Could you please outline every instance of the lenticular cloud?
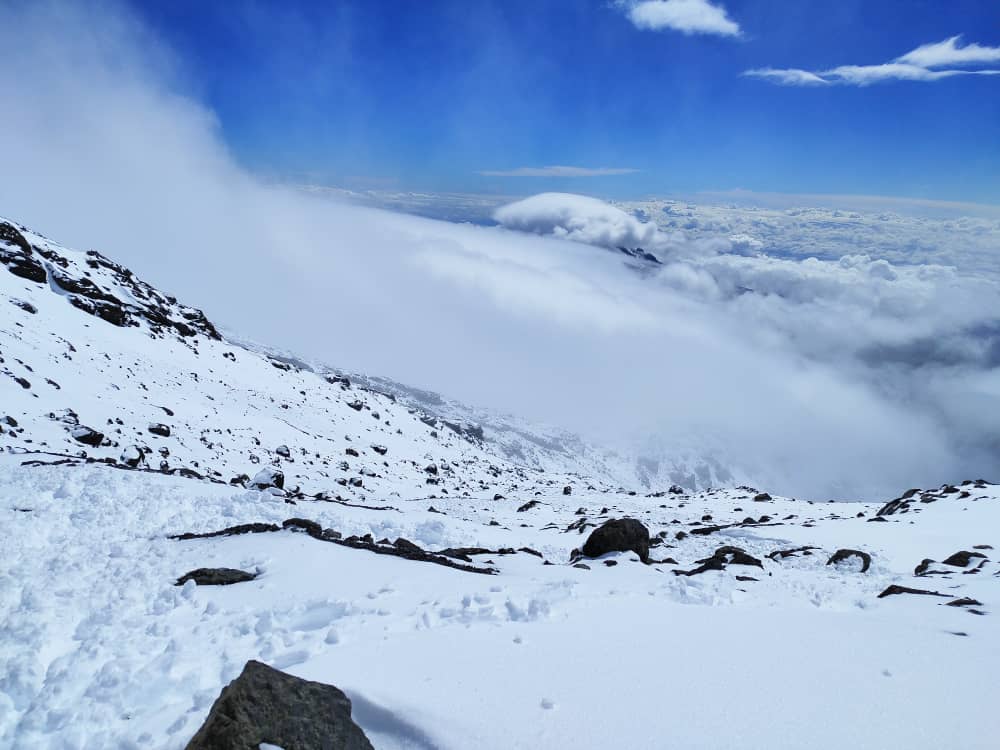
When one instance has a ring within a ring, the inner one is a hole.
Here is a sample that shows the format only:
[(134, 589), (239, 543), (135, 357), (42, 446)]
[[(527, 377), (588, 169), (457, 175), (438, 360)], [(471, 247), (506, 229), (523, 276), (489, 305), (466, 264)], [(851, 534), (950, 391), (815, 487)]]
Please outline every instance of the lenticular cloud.
[(656, 250), (666, 249), (670, 243), (668, 237), (658, 230), (655, 224), (642, 222), (622, 210), (600, 200), (580, 195), (553, 192), (540, 194), (503, 206), (495, 212), (494, 217), (499, 224), (508, 229), (561, 238), (607, 248), (623, 247)]

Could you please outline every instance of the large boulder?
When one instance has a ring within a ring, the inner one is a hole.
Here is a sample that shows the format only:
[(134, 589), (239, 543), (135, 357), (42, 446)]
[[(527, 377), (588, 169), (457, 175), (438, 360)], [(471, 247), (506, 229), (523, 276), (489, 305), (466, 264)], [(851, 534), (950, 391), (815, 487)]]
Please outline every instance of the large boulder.
[(647, 528), (638, 520), (630, 518), (609, 520), (593, 531), (588, 538), (582, 549), (582, 554), (593, 559), (609, 552), (635, 551), (643, 562), (648, 562), (650, 536)]
[(206, 721), (187, 745), (187, 750), (257, 750), (264, 743), (290, 750), (374, 750), (359, 726), (351, 719), (351, 703), (342, 691), (333, 686), (301, 679), (274, 669), (257, 661), (247, 661), (242, 673), (224, 689), (213, 705)]

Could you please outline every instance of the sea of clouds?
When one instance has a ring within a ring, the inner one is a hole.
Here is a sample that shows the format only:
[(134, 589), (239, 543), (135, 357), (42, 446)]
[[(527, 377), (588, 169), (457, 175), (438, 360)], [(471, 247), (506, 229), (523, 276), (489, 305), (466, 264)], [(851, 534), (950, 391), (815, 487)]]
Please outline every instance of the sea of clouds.
[[(215, 115), (199, 101), (169, 48), (119, 6), (44, 2), (0, 7), (0, 88), (5, 106), (0, 122), (0, 212), (72, 247), (98, 249), (248, 337), (346, 368), (379, 374), (475, 403), (558, 424), (599, 442), (666, 457), (676, 450), (703, 450), (773, 491), (817, 497), (886, 497), (907, 487), (1000, 473), (1000, 287), (986, 251), (1000, 226), (980, 217), (968, 265), (934, 251), (933, 234), (916, 252), (888, 254), (866, 245), (808, 256), (809, 227), (776, 234), (799, 239), (779, 248), (766, 223), (789, 221), (745, 209), (701, 209), (672, 201), (613, 206), (587, 197), (547, 194), (498, 209), (494, 227), (450, 223), (371, 208), (260, 180), (229, 154)], [(636, 273), (612, 247), (651, 249), (664, 261), (654, 272)]]

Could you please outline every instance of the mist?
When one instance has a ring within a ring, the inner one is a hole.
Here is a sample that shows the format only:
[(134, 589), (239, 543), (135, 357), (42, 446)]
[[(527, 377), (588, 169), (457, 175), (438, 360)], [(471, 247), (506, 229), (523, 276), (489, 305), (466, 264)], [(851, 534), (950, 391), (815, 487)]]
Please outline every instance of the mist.
[[(227, 150), (216, 115), (202, 104), (172, 52), (119, 6), (39, 3), (0, 8), (0, 81), (4, 102), (0, 126), (0, 213), (73, 248), (97, 249), (241, 335), (344, 368), (383, 375), (464, 401), (563, 426), (601, 444), (667, 455), (676, 450), (704, 451), (728, 465), (735, 476), (782, 493), (813, 497), (888, 497), (905, 488), (1000, 473), (998, 290), (996, 279), (970, 277), (945, 264), (898, 266), (863, 252), (829, 261), (740, 256), (727, 237), (689, 243), (629, 216), (625, 221), (588, 200), (539, 216), (532, 205), (506, 211), (502, 227), (458, 225), (347, 204), (261, 179), (242, 167)], [(613, 253), (615, 225), (631, 240), (662, 243), (667, 263), (653, 274), (638, 274)], [(587, 219), (594, 210), (615, 220), (591, 234)]]

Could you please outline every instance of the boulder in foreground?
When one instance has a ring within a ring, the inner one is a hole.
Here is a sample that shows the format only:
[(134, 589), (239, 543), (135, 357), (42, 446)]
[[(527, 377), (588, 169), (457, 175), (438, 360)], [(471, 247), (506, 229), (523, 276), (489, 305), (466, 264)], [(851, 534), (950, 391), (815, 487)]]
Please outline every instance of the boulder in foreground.
[(593, 531), (582, 548), (582, 554), (587, 557), (594, 558), (610, 552), (635, 551), (643, 562), (648, 562), (650, 539), (648, 529), (638, 520), (630, 518), (609, 520)]
[(333, 686), (301, 679), (274, 669), (257, 661), (247, 661), (242, 673), (224, 689), (213, 705), (205, 722), (188, 744), (185, 750), (257, 750), (264, 743), (291, 750), (373, 750), (371, 743), (351, 718), (351, 702), (344, 693)]

